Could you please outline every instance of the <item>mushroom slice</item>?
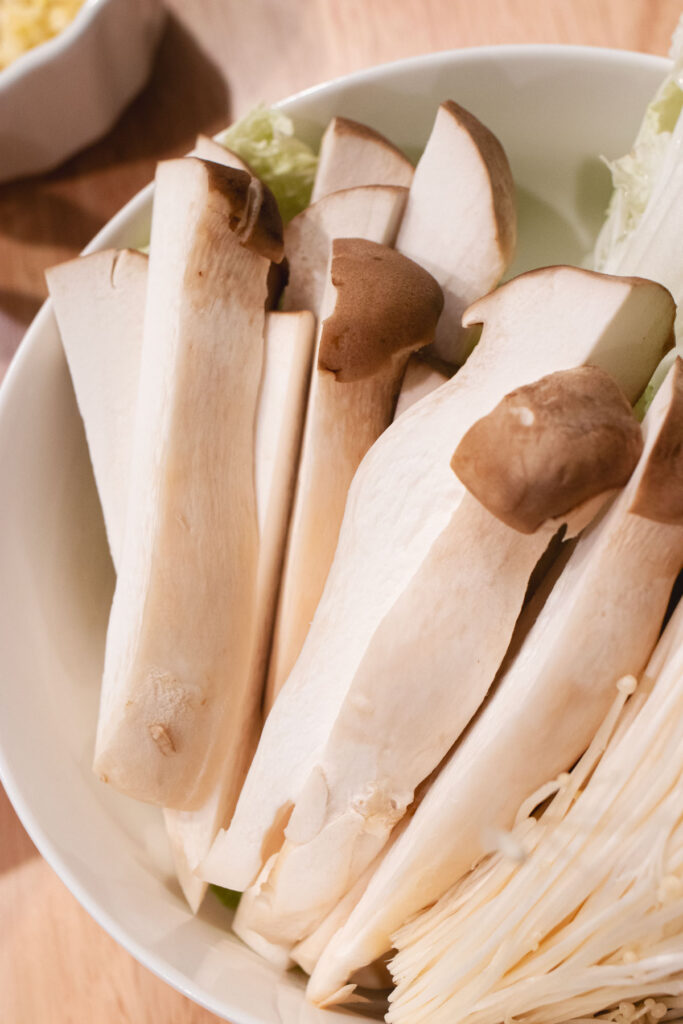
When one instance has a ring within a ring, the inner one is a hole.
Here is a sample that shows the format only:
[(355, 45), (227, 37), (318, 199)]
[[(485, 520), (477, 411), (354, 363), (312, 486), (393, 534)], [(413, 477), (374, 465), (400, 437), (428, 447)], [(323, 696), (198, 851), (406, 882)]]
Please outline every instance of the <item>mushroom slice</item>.
[(119, 563), (123, 546), (134, 419), (135, 399), (137, 394), (147, 276), (147, 256), (132, 250), (106, 250), (65, 262), (48, 270), (46, 276), (80, 412), (83, 420), (96, 483), (103, 511), (108, 541), (114, 565)]
[(265, 362), (260, 394), (256, 433), (256, 489), (260, 543), (257, 589), (261, 638), (258, 648), (258, 674), (264, 682), (267, 658), (277, 601), (277, 593), (284, 552), (288, 522), (295, 489), (315, 337), (315, 320), (311, 312), (272, 312), (267, 315)]
[[(485, 322), (481, 340), (462, 371), (395, 421), (373, 446), (354, 477), (332, 569), (301, 655), (267, 721), (229, 829), (218, 836), (202, 871), (211, 881), (244, 891), (269, 862), (273, 880), (291, 863), (295, 846), (307, 860), (315, 845), (319, 851), (300, 891), (287, 886), (286, 900), (305, 907), (311, 925), (349, 889), (384, 842), (418, 784), (448, 751), (468, 712), (449, 696), (457, 681), (442, 642), (452, 631), (466, 639), (473, 658), (483, 653), (489, 664), (479, 683), (487, 686), (508, 642), (498, 634), (512, 628), (521, 600), (516, 588), (498, 587), (500, 578), (522, 577), (546, 542), (536, 533), (527, 538), (501, 523), (468, 494), (449, 466), (453, 452), (473, 423), (490, 412), (509, 391), (555, 371), (590, 363), (612, 373), (631, 402), (636, 399), (671, 338), (674, 307), (668, 291), (649, 281), (604, 276), (573, 268), (556, 266), (521, 275), (477, 303), (467, 314), (468, 323)], [(454, 603), (450, 567), (462, 582), (461, 556), (470, 562), (479, 593), (486, 572), (492, 584), (479, 617), (465, 594), (464, 603)], [(433, 608), (426, 595), (440, 591), (449, 598)], [(469, 539), (479, 542), (484, 531), (487, 539), (480, 555), (469, 548)], [(467, 640), (483, 629), (483, 642)], [(276, 857), (286, 842), (287, 858)]]
[[(250, 661), (247, 691), (260, 701), (263, 693), (287, 529), (294, 490), (307, 396), (316, 321), (310, 312), (285, 313), (271, 312), (266, 315), (265, 356), (259, 398), (255, 442), (255, 479), (259, 542), (256, 593), (256, 632)], [(164, 815), (179, 880), (190, 905), (196, 913), (207, 886), (194, 872), (207, 854), (218, 830), (229, 822), (257, 740), (261, 716), (245, 720), (242, 744), (245, 758), (233, 765), (231, 760), (201, 807), (194, 811), (165, 810)]]
[[(130, 468), (147, 282), (147, 257), (137, 252), (111, 250), (70, 261), (47, 271), (51, 293), (81, 408), (106, 522), (120, 524), (122, 539)], [(259, 541), (257, 588), (257, 636), (251, 671), (254, 693), (262, 694), (288, 519), (294, 487), (310, 373), (315, 324), (311, 313), (270, 313), (266, 315), (264, 363), (259, 395), (255, 443), (255, 478)], [(165, 816), (178, 876), (189, 905), (197, 911), (207, 884), (193, 874), (193, 868), (204, 858), (218, 829), (227, 823), (248, 766), (247, 762), (226, 773), (202, 807), (194, 812), (165, 811)], [(119, 549), (113, 549), (113, 564), (118, 565)], [(245, 745), (245, 750), (252, 750), (256, 734)], [(244, 729), (255, 727), (250, 719)]]
[[(494, 694), (436, 777), (404, 834), (390, 848), (346, 922), (321, 955), (308, 989), (314, 1002), (329, 1002), (359, 967), (369, 963), (391, 947), (391, 936), (417, 911), (434, 902), (487, 851), (487, 837), (495, 829), (510, 829), (519, 806), (545, 783), (570, 768), (586, 748), (612, 702), (617, 681), (628, 674), (639, 678), (657, 641), (674, 582), (683, 565), (683, 448), (667, 444), (673, 426), (679, 427), (683, 413), (683, 364), (679, 358), (644, 421), (645, 448), (627, 487), (581, 538), (532, 625), (523, 614), (518, 627), (525, 639), (500, 676)], [(666, 462), (673, 518), (663, 524), (635, 513), (634, 500), (646, 490), (655, 468), (663, 470)]]
[(404, 375), (394, 414), (394, 420), (417, 402), (447, 381), (452, 374), (446, 369), (446, 364), (441, 364), (437, 361), (427, 359), (415, 354), (409, 358)]
[(336, 238), (359, 237), (392, 247), (396, 238), (408, 193), (405, 188), (394, 186), (369, 185), (332, 194), (311, 205), (291, 220), (285, 227), (285, 249), (289, 270), (289, 279), (282, 298), (282, 309), (287, 310), (303, 309), (312, 311), (316, 317), (320, 316), (330, 262), (332, 242)]
[[(422, 784), (410, 809), (393, 831), (387, 847), (380, 854), (368, 867), (345, 895), (315, 929), (307, 937), (292, 948), (290, 958), (308, 974), (312, 974), (318, 961), (334, 936), (343, 926), (358, 903), (382, 860), (404, 832), (422, 798), (423, 793), (430, 780), (428, 779)], [(251, 894), (248, 890), (243, 896), (245, 907), (240, 917), (239, 906), (233, 925), (233, 930), (240, 936), (242, 917), (249, 917), (249, 898)]]
[[(534, 568), (558, 529), (570, 519), (572, 508), (556, 518), (555, 504), (565, 505), (566, 491), (558, 485), (558, 495), (546, 496), (544, 522), (533, 534), (521, 533), (495, 517), (472, 495), (466, 494), (420, 566), (376, 630), (355, 673), (351, 690), (307, 783), (300, 794), (286, 828), (284, 844), (264, 868), (250, 894), (248, 925), (272, 942), (299, 942), (329, 913), (384, 844), (413, 801), (417, 787), (437, 765), (481, 705), (505, 655)], [(560, 372), (527, 388), (544, 394), (551, 385), (558, 398), (554, 419), (541, 428), (553, 434), (549, 468), (530, 466), (528, 483), (533, 486), (532, 472), (557, 480), (581, 478), (577, 508), (604, 491), (605, 450), (617, 454), (622, 473), (615, 486), (624, 485), (640, 453), (640, 430), (624, 397), (604, 371), (594, 367)], [(564, 443), (580, 405), (576, 394), (596, 390), (596, 375), (607, 401), (603, 422), (613, 427), (596, 437), (590, 451)], [(494, 411), (485, 423), (494, 444), (500, 421)], [(513, 445), (509, 445), (511, 478), (519, 473)]]
[(409, 188), (414, 172), (413, 166), (403, 153), (381, 134), (365, 125), (338, 115), (331, 120), (322, 138), (317, 171), (312, 193), (311, 202), (316, 201), (331, 193), (364, 185), (396, 185)]
[(269, 262), (282, 256), (281, 220), (271, 193), (246, 173), (193, 158), (162, 162), (157, 169), (144, 332), (124, 545), (109, 625), (95, 759), (97, 775), (129, 795), (164, 806), (188, 810), (199, 807), (226, 766), (226, 750), (239, 759), (245, 706), (258, 703), (248, 691), (249, 667), (254, 635), (258, 541), (254, 479), (254, 427), (263, 359), (264, 306)]
[(194, 147), (190, 155), (226, 166), (241, 170), (253, 176), (251, 169), (245, 161), (235, 153), (208, 136), (199, 133), (196, 139)]
[[(271, 310), (266, 317), (265, 356), (259, 401), (255, 443), (255, 462), (257, 509), (261, 549), (259, 553), (259, 609), (272, 605), (267, 613), (258, 616), (263, 636), (258, 645), (263, 660), (263, 642), (269, 645), (277, 594), (277, 589), (298, 461), (313, 350), (315, 319), (307, 307), (303, 306), (297, 312), (289, 314)], [(198, 134), (193, 154), (253, 174), (248, 165), (235, 153), (209, 137)], [(272, 263), (269, 274), (269, 308), (277, 304), (271, 293), (273, 282), (281, 273), (282, 263)], [(261, 664), (261, 676), (265, 675), (266, 664)]]
[(513, 258), (516, 239), (516, 222), (513, 179), (505, 153), (496, 137), (470, 113), (449, 99), (439, 107), (432, 132), (416, 169), (395, 248), (428, 269), (443, 287), (445, 304), (433, 347), (434, 354), (452, 364), (462, 365), (471, 350), (475, 336), (460, 320), (465, 308), (496, 285)]
[[(293, 947), (291, 957), (307, 974), (311, 975), (330, 942), (346, 922), (365, 891), (381, 858), (376, 862), (372, 862), (352, 887), (315, 929), (303, 940)], [(232, 929), (241, 937), (237, 914)], [(249, 944), (248, 939), (243, 940)], [(250, 895), (248, 890), (246, 897)]]
[(426, 271), (392, 249), (361, 239), (338, 239), (333, 242), (330, 282), (322, 314), (330, 313), (321, 326), (310, 391), (294, 507), (291, 520), (268, 675), (266, 706), (269, 710), (298, 657), (324, 587), (334, 555), (349, 486), (357, 468), (368, 449), (391, 422), (403, 372), (410, 352), (430, 342), (443, 304), (440, 288)]

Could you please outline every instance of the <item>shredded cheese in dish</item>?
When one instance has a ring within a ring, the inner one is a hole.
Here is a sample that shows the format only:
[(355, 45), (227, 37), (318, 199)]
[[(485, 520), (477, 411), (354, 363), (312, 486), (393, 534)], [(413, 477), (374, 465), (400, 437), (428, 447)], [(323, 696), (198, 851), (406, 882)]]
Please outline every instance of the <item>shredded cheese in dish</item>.
[(71, 22), (83, 4), (85, 0), (0, 0), (0, 70), (6, 67), (24, 53), (58, 34)]

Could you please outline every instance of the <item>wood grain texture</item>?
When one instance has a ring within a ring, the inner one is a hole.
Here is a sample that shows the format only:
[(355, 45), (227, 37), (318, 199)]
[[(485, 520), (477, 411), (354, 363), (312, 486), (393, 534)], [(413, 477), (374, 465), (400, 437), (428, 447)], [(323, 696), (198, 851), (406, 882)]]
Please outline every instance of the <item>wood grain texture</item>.
[[(48, 265), (76, 254), (113, 213), (152, 177), (156, 160), (188, 150), (197, 131), (213, 132), (260, 100), (271, 102), (318, 82), (378, 63), (435, 50), (490, 44), (537, 42), (587, 44), (664, 54), (682, 6), (679, 0), (308, 0), (168, 0), (171, 13), (148, 86), (123, 115), (108, 136), (49, 175), (0, 187), (0, 375), (46, 293), (43, 274)], [(0, 790), (0, 1021), (5, 1024), (208, 1024), (218, 1018), (194, 1006), (142, 968), (90, 919), (37, 853)]]
[(18, 821), (4, 792), (0, 787), (0, 1020), (5, 1024), (147, 1024), (206, 1024), (217, 1019), (167, 986), (129, 956), (83, 911), (38, 853)]

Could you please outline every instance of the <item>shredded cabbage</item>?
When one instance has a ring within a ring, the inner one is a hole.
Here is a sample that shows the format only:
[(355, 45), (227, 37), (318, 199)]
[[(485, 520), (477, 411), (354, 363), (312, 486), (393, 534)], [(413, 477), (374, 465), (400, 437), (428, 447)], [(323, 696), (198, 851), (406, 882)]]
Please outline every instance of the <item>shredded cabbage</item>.
[(280, 111), (259, 105), (221, 134), (218, 141), (241, 157), (272, 191), (277, 201), (282, 218), (286, 222), (309, 205), (318, 159), (314, 152), (294, 134), (294, 126), (290, 118)]
[(627, 155), (613, 161), (605, 161), (611, 170), (614, 190), (607, 211), (606, 221), (597, 240), (592, 260), (594, 269), (608, 271), (623, 255), (630, 237), (643, 217), (653, 193), (656, 180), (663, 167), (683, 105), (683, 18), (681, 18), (672, 41), (671, 54), (674, 64), (670, 74), (661, 85), (647, 110), (632, 149)]
[[(683, 216), (683, 50), (683, 16), (674, 34), (671, 51), (674, 66), (648, 107), (631, 152), (610, 163), (614, 188), (604, 223), (590, 261), (593, 269), (607, 273), (644, 276), (658, 281), (669, 288), (679, 308), (675, 328), (677, 350), (683, 354)], [(666, 373), (658, 369), (638, 405), (638, 412), (644, 414)]]

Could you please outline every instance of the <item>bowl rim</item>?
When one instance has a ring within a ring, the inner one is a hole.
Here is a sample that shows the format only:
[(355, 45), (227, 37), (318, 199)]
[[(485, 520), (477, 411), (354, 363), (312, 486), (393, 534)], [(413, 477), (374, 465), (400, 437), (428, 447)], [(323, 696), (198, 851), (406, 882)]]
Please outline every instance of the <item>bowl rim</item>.
[(285, 108), (294, 103), (311, 98), (344, 84), (354, 85), (364, 80), (367, 85), (390, 69), (413, 69), (421, 64), (451, 59), (455, 56), (465, 63), (470, 59), (484, 58), (503, 53), (511, 57), (530, 57), (543, 54), (555, 54), (561, 59), (572, 57), (582, 57), (589, 60), (639, 63), (644, 66), (661, 67), (663, 73), (674, 64), (669, 56), (619, 48), (587, 44), (552, 43), (513, 43), (476, 45), (458, 48), (449, 48), (383, 62), (336, 77), (306, 88), (272, 105), (277, 108)]
[[(530, 43), (477, 46), (442, 50), (382, 63), (331, 79), (300, 91), (272, 105), (297, 118), (292, 108), (302, 102), (333, 92), (343, 85), (370, 85), (389, 70), (408, 72), (421, 66), (452, 61), (463, 63), (504, 55), (511, 58), (535, 58), (552, 54), (555, 59), (566, 60), (581, 58), (591, 61), (638, 65), (658, 71), (662, 78), (673, 64), (668, 57), (623, 49), (584, 45), (553, 43)], [(226, 1012), (232, 1015), (235, 1011), (206, 998), (194, 982), (188, 983), (184, 975), (127, 933), (112, 915), (93, 900), (72, 870), (68, 867), (24, 799), (19, 780), (14, 776), (5, 754), (0, 746), (0, 780), (22, 825), (39, 852), (87, 913), (142, 966), (197, 1004), (223, 1019)], [(0, 418), (4, 412), (10, 393), (20, 383), (24, 365), (41, 343), (41, 336), (52, 315), (52, 303), (48, 297), (29, 325), (0, 385)], [(82, 256), (111, 246), (112, 240), (150, 202), (154, 184), (152, 180), (133, 196), (97, 233), (82, 251)], [(87, 12), (91, 19), (107, 0), (87, 0), (79, 14)], [(240, 1024), (263, 1024), (263, 1020), (244, 1010), (237, 1010)], [(60, 39), (56, 37), (34, 49), (40, 49)], [(334, 1024), (335, 1014), (329, 1013), (330, 1024)], [(75, 22), (63, 32), (68, 32)]]
[[(511, 57), (533, 57), (551, 53), (561, 60), (578, 57), (599, 62), (604, 59), (614, 63), (632, 63), (658, 70), (663, 78), (673, 65), (669, 56), (651, 54), (623, 49), (574, 44), (548, 43), (531, 43), (476, 46), (442, 50), (382, 63), (333, 78), (304, 89), (272, 104), (273, 108), (292, 114), (291, 107), (334, 91), (342, 85), (370, 85), (388, 70), (411, 70), (421, 65), (456, 59), (463, 62), (494, 56), (501, 53)], [(111, 245), (111, 239), (137, 214), (141, 212), (152, 197), (154, 184), (153, 179), (131, 197), (100, 229), (81, 251), (80, 255), (86, 255), (103, 249)], [(48, 296), (29, 324), (6, 370), (0, 386), (0, 411), (3, 407), (5, 397), (30, 350), (37, 344), (35, 340), (51, 313), (52, 305)], [(79, 14), (91, 5), (94, 10), (113, 0), (88, 0)], [(4, 780), (2, 753), (0, 749), (0, 783)], [(225, 125), (214, 137), (219, 138), (229, 125)], [(46, 46), (60, 38), (56, 37), (39, 46)]]
[(61, 56), (72, 47), (80, 36), (86, 32), (88, 27), (99, 15), (100, 11), (113, 0), (85, 0), (69, 23), (55, 35), (35, 45), (18, 56), (8, 65), (0, 71), (0, 90), (11, 87), (21, 79), (29, 75), (37, 68)]

